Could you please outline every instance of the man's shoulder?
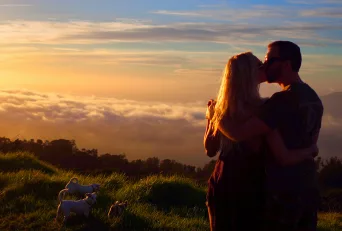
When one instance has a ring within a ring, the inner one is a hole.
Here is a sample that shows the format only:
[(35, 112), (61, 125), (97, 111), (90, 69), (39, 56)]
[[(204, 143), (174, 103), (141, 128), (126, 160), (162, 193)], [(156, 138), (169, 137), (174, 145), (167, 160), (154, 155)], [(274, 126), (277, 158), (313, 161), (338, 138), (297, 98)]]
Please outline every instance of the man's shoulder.
[(301, 83), (303, 84), (297, 84), (293, 87), (293, 91), (296, 93), (297, 97), (301, 99), (300, 101), (314, 102), (318, 104), (322, 104), (320, 97), (318, 95), (314, 89), (309, 85), (305, 83)]
[(290, 85), (289, 91), (295, 92), (298, 93), (309, 94), (313, 95), (318, 96), (316, 92), (309, 84), (301, 82), (302, 83), (297, 83), (291, 84), (291, 87)]
[(282, 107), (287, 106), (291, 107), (290, 105), (294, 106), (297, 105), (308, 102), (314, 102), (321, 103), (321, 101), (317, 94), (308, 84), (304, 83), (295, 83), (297, 84), (292, 84), (288, 86), (283, 90), (275, 93), (265, 102), (266, 106), (268, 104), (280, 104)]

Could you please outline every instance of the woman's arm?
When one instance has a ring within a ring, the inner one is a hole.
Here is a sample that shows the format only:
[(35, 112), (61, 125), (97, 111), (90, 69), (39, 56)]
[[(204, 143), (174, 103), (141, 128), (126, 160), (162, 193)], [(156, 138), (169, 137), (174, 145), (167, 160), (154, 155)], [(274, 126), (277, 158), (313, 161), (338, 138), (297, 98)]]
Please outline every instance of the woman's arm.
[(301, 162), (308, 159), (312, 159), (317, 155), (318, 151), (317, 145), (315, 143), (312, 147), (302, 149), (288, 150), (284, 143), (284, 142), (278, 130), (273, 131), (267, 135), (267, 142), (270, 148), (272, 153), (276, 159), (280, 164), (284, 166), (289, 165), (293, 165)]
[(220, 135), (218, 131), (214, 136), (213, 131), (213, 129), (212, 124), (208, 118), (207, 123), (206, 130), (204, 136), (204, 147), (206, 151), (207, 156), (212, 157), (214, 157), (217, 153), (219, 149), (220, 145)]

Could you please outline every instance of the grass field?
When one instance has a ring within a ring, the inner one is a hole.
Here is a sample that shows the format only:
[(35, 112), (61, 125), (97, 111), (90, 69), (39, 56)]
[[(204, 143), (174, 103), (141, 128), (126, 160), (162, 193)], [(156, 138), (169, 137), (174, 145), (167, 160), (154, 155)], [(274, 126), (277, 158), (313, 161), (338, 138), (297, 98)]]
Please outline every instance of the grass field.
[[(142, 179), (136, 182), (129, 181), (125, 176), (120, 174), (89, 176), (79, 175), (72, 172), (63, 171), (45, 163), (26, 153), (15, 153), (13, 154), (0, 155), (0, 203), (0, 230), (60, 230), (61, 225), (54, 222), (58, 203), (57, 198), (58, 192), (64, 187), (71, 177), (77, 176), (81, 184), (100, 183), (101, 187), (96, 204), (93, 208), (91, 217), (87, 219), (74, 216), (68, 221), (67, 226), (62, 230), (209, 230), (205, 204), (205, 187), (195, 184), (192, 180), (175, 176), (171, 177), (153, 176)], [(342, 230), (342, 215), (334, 213), (320, 213), (319, 230), (326, 231), (333, 231)], [(127, 209), (120, 218), (107, 219), (107, 214), (111, 204), (117, 200), (128, 200), (129, 204)]]

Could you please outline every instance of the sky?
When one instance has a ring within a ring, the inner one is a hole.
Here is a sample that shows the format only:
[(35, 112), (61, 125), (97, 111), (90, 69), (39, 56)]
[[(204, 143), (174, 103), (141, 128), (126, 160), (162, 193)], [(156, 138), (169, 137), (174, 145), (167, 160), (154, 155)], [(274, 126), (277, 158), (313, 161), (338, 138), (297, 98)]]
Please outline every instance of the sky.
[[(303, 61), (300, 76), (322, 96), (342, 91), (342, 14), (342, 0), (232, 1), (214, 1), (184, 0), (180, 1), (132, 0), (121, 1), (111, 0), (94, 1), (86, 0), (54, 0), (10, 1), (0, 0), (0, 99), (0, 128), (4, 136), (11, 138), (74, 138), (80, 147), (98, 148), (100, 152), (125, 152), (130, 159), (157, 156), (161, 158), (172, 158), (188, 163), (202, 164), (209, 159), (204, 156), (202, 144), (205, 106), (207, 100), (216, 97), (225, 63), (235, 54), (250, 50), (263, 61), (267, 44), (275, 40), (289, 40), (295, 42), (301, 47)], [(262, 84), (260, 92), (264, 97), (280, 90), (276, 85)], [(339, 124), (340, 117), (330, 116), (337, 113), (326, 111), (327, 128)]]

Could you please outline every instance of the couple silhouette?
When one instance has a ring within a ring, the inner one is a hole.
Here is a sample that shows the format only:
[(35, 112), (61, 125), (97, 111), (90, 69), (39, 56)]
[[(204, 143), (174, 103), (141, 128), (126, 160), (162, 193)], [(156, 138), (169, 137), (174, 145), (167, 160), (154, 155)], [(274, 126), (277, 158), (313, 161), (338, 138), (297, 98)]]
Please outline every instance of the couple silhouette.
[[(305, 231), (316, 231), (319, 200), (316, 165), (314, 159), (318, 154), (317, 142), (319, 135), (323, 113), (323, 106), (321, 100), (312, 88), (301, 80), (299, 73), (302, 61), (301, 51), (298, 45), (289, 41), (276, 41), (269, 44), (264, 63), (250, 52), (241, 53), (230, 58), (224, 70), (220, 88), (216, 100), (209, 100), (206, 114), (207, 125), (204, 137), (204, 146), (208, 157), (218, 156), (215, 168), (208, 182), (207, 203), (211, 231), (224, 230)], [(265, 99), (260, 97), (259, 85), (264, 82), (280, 84), (282, 90)]]

